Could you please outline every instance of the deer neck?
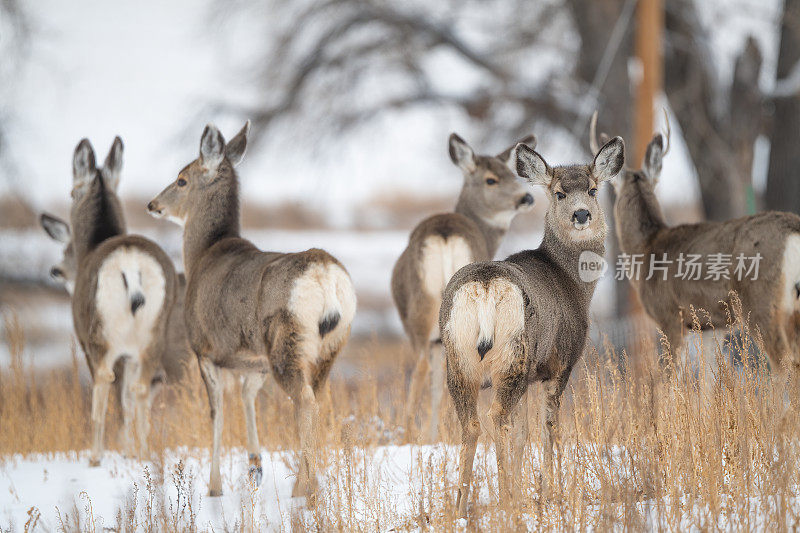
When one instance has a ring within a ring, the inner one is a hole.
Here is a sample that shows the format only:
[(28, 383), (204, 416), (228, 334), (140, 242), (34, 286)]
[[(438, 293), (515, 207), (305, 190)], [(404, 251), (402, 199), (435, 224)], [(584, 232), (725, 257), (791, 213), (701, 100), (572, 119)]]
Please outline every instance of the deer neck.
[(615, 208), (616, 230), (622, 251), (627, 254), (644, 252), (654, 235), (667, 226), (660, 206), (653, 192), (648, 190), (643, 190), (641, 184), (635, 183), (629, 186), (636, 187), (635, 191), (619, 198), (616, 203)]
[(112, 237), (126, 233), (126, 224), (121, 204), (115, 192), (107, 187), (102, 177), (98, 174), (91, 183), (87, 192), (73, 204), (71, 211), (71, 224), (73, 235), (73, 244), (78, 264), (88, 254), (104, 241)]
[(586, 282), (581, 280), (579, 270), (579, 261), (582, 253), (589, 251), (602, 258), (605, 253), (605, 230), (601, 231), (596, 238), (583, 241), (574, 241), (561, 238), (555, 230), (549, 220), (549, 213), (545, 218), (545, 233), (539, 249), (559, 268), (563, 271), (562, 274), (568, 279), (574, 282), (578, 289), (581, 299), (586, 304), (587, 309), (593, 295), (597, 281)]
[(219, 182), (211, 185), (212, 190), (202, 195), (193, 206), (185, 224), (183, 253), (184, 257), (184, 267), (189, 278), (200, 257), (213, 245), (223, 239), (240, 236), (240, 223), (238, 185), (238, 180), (231, 170), (230, 175), (217, 178)]
[(464, 216), (476, 223), (485, 241), (486, 247), (489, 254), (489, 259), (493, 259), (500, 244), (508, 231), (509, 227), (503, 227), (491, 224), (478, 215), (470, 204), (462, 194), (459, 198), (455, 210), (455, 212)]

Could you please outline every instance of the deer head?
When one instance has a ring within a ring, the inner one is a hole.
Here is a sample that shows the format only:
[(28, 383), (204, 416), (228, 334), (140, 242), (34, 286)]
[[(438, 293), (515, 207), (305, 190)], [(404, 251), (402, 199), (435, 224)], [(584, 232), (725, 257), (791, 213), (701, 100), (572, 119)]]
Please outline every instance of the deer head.
[(64, 245), (63, 254), (61, 262), (52, 266), (50, 270), (50, 276), (56, 281), (64, 285), (69, 294), (73, 295), (75, 280), (77, 273), (77, 262), (74, 251), (69, 226), (66, 222), (56, 217), (46, 213), (43, 213), (40, 218), (40, 224), (50, 238)]
[(199, 157), (183, 168), (175, 180), (150, 202), (147, 207), (150, 214), (157, 218), (166, 218), (182, 226), (186, 223), (191, 206), (201, 204), (193, 199), (210, 194), (215, 186), (220, 185), (220, 180), (223, 176), (232, 175), (231, 170), (241, 162), (246, 148), (250, 125), (248, 120), (241, 130), (227, 143), (217, 128), (211, 124), (206, 126), (201, 137)]
[(615, 137), (597, 150), (593, 162), (587, 165), (574, 165), (550, 167), (539, 153), (524, 144), (516, 145), (516, 165), (518, 174), (534, 185), (544, 186), (551, 198), (546, 217), (546, 224), (552, 228), (559, 240), (566, 242), (604, 239), (606, 230), (603, 211), (598, 201), (597, 192), (600, 185), (611, 180), (622, 170), (624, 162), (624, 141), (619, 137)]
[[(670, 148), (671, 130), (668, 117), (664, 110), (666, 134), (656, 133), (648, 145), (641, 168), (637, 170), (626, 168), (613, 182), (616, 194), (614, 210), (619, 242), (626, 251), (640, 248), (655, 230), (665, 225), (665, 220), (654, 191), (661, 174), (663, 157), (667, 154)], [(590, 126), (590, 147), (594, 148), (597, 144), (596, 127), (597, 112), (594, 113)]]
[[(459, 199), (459, 205), (467, 209), (491, 226), (507, 229), (515, 215), (520, 212), (528, 211), (532, 208), (534, 200), (524, 183), (519, 180), (510, 160), (514, 145), (495, 156), (483, 156), (475, 155), (474, 150), (460, 137), (454, 133), (449, 137), (449, 152), (451, 160), (462, 170), (464, 180)], [(535, 146), (536, 138), (530, 134), (519, 142)]]

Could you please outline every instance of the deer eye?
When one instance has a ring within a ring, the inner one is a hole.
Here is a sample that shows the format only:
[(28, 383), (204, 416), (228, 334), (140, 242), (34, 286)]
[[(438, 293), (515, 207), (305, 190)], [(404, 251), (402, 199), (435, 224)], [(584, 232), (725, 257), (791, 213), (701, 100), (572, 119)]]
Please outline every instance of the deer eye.
[(484, 182), (488, 185), (495, 185), (499, 182), (496, 179), (492, 178), (487, 178)]
[(595, 197), (595, 196), (597, 192), (597, 188), (593, 188), (589, 190), (588, 193), (591, 197)]
[(177, 181), (177, 185), (180, 187), (182, 187), (186, 185), (187, 183), (187, 181), (183, 178), (179, 178)]
[(566, 198), (566, 194), (562, 192), (555, 192), (557, 199), (562, 200)]

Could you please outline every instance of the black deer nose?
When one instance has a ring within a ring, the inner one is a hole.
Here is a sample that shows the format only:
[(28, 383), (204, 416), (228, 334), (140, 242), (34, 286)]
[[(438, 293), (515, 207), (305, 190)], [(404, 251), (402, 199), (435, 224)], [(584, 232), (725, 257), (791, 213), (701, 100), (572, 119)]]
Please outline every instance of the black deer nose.
[(152, 201), (150, 201), (147, 205), (147, 206), (148, 211), (152, 211), (151, 212), (155, 210), (155, 203)]
[(584, 209), (579, 209), (573, 213), (572, 219), (577, 222), (581, 224), (585, 224), (591, 217), (591, 215), (588, 210)]
[(520, 203), (520, 205), (533, 205), (534, 201), (534, 199), (532, 195), (528, 193), (527, 193), (521, 198)]
[(59, 278), (63, 277), (63, 271), (58, 267), (52, 267), (50, 270), (50, 276), (54, 278)]

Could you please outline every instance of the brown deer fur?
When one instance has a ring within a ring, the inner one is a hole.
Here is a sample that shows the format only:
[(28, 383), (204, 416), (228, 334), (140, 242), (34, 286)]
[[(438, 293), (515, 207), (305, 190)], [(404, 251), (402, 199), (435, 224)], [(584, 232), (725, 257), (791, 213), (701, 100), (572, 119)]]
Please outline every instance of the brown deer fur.
[[(792, 213), (770, 211), (723, 222), (707, 222), (674, 226), (667, 225), (655, 193), (662, 166), (664, 140), (661, 134), (656, 134), (648, 146), (643, 167), (639, 170), (626, 169), (615, 182), (617, 197), (615, 205), (616, 228), (622, 252), (629, 254), (643, 254), (645, 259), (639, 279), (630, 278), (645, 310), (666, 336), (672, 348), (672, 357), (684, 345), (684, 333), (693, 326), (692, 308), (706, 310), (710, 315), (699, 314), (700, 329), (726, 327), (733, 291), (737, 294), (750, 327), (760, 332), (773, 368), (780, 369), (787, 355), (791, 365), (800, 366), (800, 331), (797, 326), (800, 313), (800, 217)], [(705, 270), (700, 280), (676, 278), (678, 265), (676, 261), (681, 254), (731, 254), (730, 279), (707, 279)], [(741, 280), (733, 273), (739, 253), (748, 258), (761, 254), (757, 280), (744, 276)], [(667, 264), (666, 280), (660, 272), (647, 281), (647, 270), (651, 255), (660, 260), (664, 253), (672, 263)]]
[(92, 403), (93, 440), (91, 464), (98, 465), (102, 456), (108, 393), (115, 376), (114, 369), (120, 359), (124, 358), (120, 392), (124, 423), (123, 434), (126, 453), (133, 454), (132, 421), (136, 418), (140, 454), (146, 453), (152, 380), (164, 372), (159, 354), (165, 350), (167, 321), (175, 299), (176, 277), (173, 265), (161, 248), (144, 237), (125, 234), (125, 221), (116, 190), (122, 163), (122, 141), (117, 137), (102, 168), (96, 168), (94, 152), (88, 140), (83, 139), (75, 149), (73, 164), (74, 185), (71, 213), (72, 240), (71, 245), (76, 267), (72, 308), (75, 333), (84, 352), (94, 381)]
[(214, 126), (207, 126), (201, 138), (199, 157), (180, 171), (176, 180), (149, 203), (148, 208), (153, 215), (168, 217), (184, 225), (183, 251), (187, 282), (184, 316), (190, 345), (197, 356), (208, 393), (213, 425), (213, 443), (211, 473), (209, 488), (212, 496), (221, 494), (220, 453), (222, 425), (222, 385), (219, 369), (226, 368), (243, 373), (245, 377), (243, 396), (248, 434), (248, 447), (258, 482), (260, 475), (259, 447), (255, 419), (254, 399), (269, 372), (294, 402), (302, 453), (294, 495), (313, 495), (316, 487), (315, 469), (313, 465), (318, 394), (336, 357), (348, 338), (356, 304), (352, 283), (344, 267), (328, 253), (318, 249), (295, 253), (262, 252), (240, 235), (238, 178), (234, 170), (245, 150), (250, 122), (228, 144)]
[[(439, 331), (437, 323), (442, 291), (452, 275), (461, 267), (472, 262), (492, 259), (516, 214), (530, 209), (534, 199), (507, 163), (512, 147), (495, 156), (476, 156), (471, 148), (455, 133), (449, 138), (449, 152), (452, 160), (463, 172), (463, 186), (454, 212), (434, 215), (422, 221), (412, 232), (408, 245), (394, 266), (391, 283), (392, 295), (417, 360), (411, 383), (406, 416), (407, 431), (412, 431), (418, 409), (422, 387), (427, 378), (429, 369), (433, 369), (431, 380), (431, 411), (430, 440), (436, 440), (438, 433), (438, 412), (444, 381)], [(535, 143), (533, 136), (527, 136), (522, 142)]]
[[(184, 273), (178, 273), (175, 300), (168, 317), (167, 338), (159, 357), (162, 367), (155, 367), (151, 369), (154, 373), (151, 377), (151, 397), (155, 396), (163, 383), (176, 384), (184, 382), (188, 375), (188, 367), (197, 363), (188, 346), (183, 316), (183, 307), (186, 283)], [(62, 260), (50, 269), (50, 274), (53, 279), (64, 286), (70, 296), (73, 296), (77, 266), (68, 223), (48, 213), (41, 213), (40, 223), (45, 232), (54, 240), (64, 245)], [(120, 359), (115, 366), (114, 371), (115, 376), (114, 387), (117, 398), (121, 401), (121, 386), (124, 360)]]
[[(551, 199), (545, 219), (545, 233), (539, 249), (520, 252), (502, 261), (473, 263), (457, 271), (445, 289), (439, 319), (447, 366), (447, 382), (462, 428), (457, 505), (462, 516), (466, 515), (473, 460), (480, 428), (477, 410), (478, 391), (484, 383), (490, 381), (494, 394), (489, 414), (492, 421), (501, 498), (508, 498), (511, 492), (508, 452), (512, 413), (531, 382), (544, 381), (546, 396), (542, 420), (545, 446), (544, 471), (552, 471), (554, 436), (560, 399), (574, 365), (583, 352), (589, 324), (588, 312), (596, 281), (584, 282), (579, 277), (579, 257), (585, 250), (603, 256), (606, 228), (603, 212), (596, 198), (597, 187), (621, 171), (624, 160), (624, 146), (621, 138), (614, 138), (598, 152), (592, 164), (551, 167), (530, 147), (520, 143), (515, 150), (518, 174), (534, 184), (546, 186)], [(524, 436), (515, 441), (515, 471), (524, 441)], [(518, 426), (525, 427), (526, 415)]]

